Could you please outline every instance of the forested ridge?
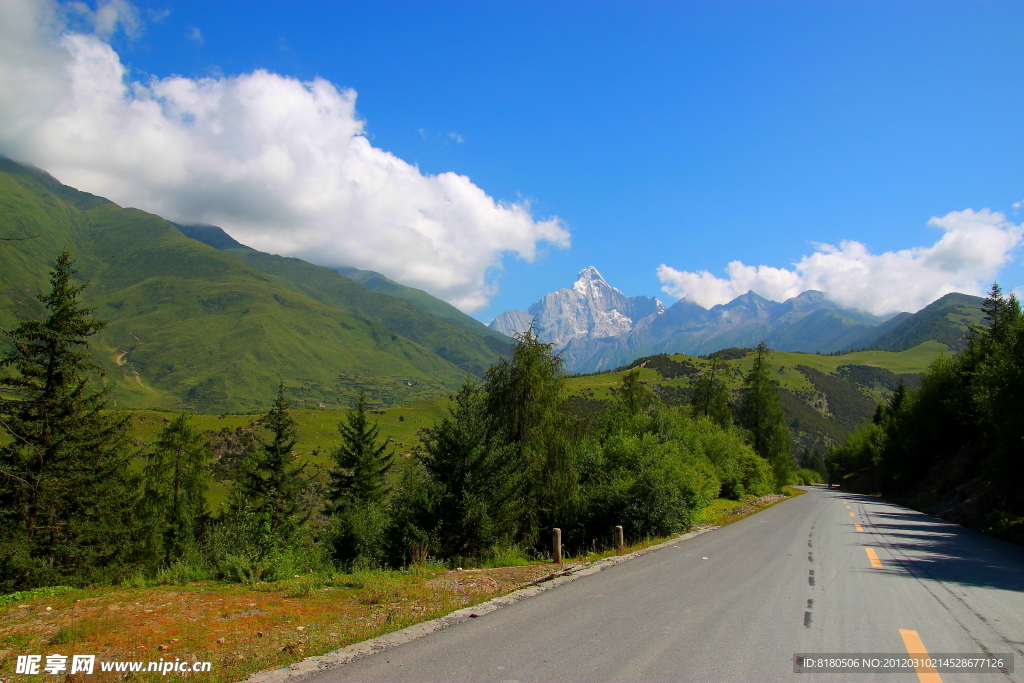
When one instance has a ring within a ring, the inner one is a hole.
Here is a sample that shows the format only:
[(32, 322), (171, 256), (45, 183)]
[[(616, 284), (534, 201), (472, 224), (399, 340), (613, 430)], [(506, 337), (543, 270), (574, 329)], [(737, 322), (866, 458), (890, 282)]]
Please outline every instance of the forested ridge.
[[(771, 381), (777, 385), (777, 394), (793, 440), (793, 450), (800, 465), (824, 472), (824, 455), (863, 423), (872, 419), (878, 402), (887, 400), (901, 383), (908, 387), (917, 387), (930, 360), (949, 351), (943, 344), (930, 341), (915, 348), (901, 352), (864, 351), (841, 355), (771, 351)], [(754, 348), (729, 348), (699, 357), (662, 354), (640, 358), (608, 373), (577, 374), (569, 382), (577, 408), (581, 413), (597, 409), (591, 404), (605, 401), (604, 386), (627, 371), (641, 370), (643, 383), (669, 405), (688, 405), (693, 401), (695, 388), (707, 374), (715, 375), (728, 390), (727, 402), (734, 407), (739, 405), (745, 380), (757, 355)]]
[(983, 305), (983, 323), (974, 327), (961, 352), (935, 360), (917, 388), (899, 385), (888, 400), (879, 406), (872, 421), (857, 430), (829, 454), (829, 467), (833, 477), (861, 490), (877, 491), (923, 510), (1018, 541), (1024, 541), (1024, 496), (1020, 483), (1024, 470), (1024, 335), (1024, 316), (1015, 295), (1005, 296), (995, 284)]
[[(602, 409), (580, 416), (568, 399), (561, 359), (530, 330), (517, 338), (511, 356), (490, 367), (481, 380), (468, 377), (444, 416), (421, 432), (420, 445), (410, 458), (396, 459), (373, 420), (369, 396), (363, 394), (339, 426), (340, 445), (331, 453), (333, 465), (323, 476), (295, 454), (298, 433), (283, 386), (234, 462), (216, 462), (211, 448), (225, 446), (200, 434), (187, 411), (168, 421), (152, 445), (135, 440), (127, 414), (104, 410), (110, 397), (89, 357), (89, 340), (106, 325), (79, 302), (86, 284), (74, 284), (74, 260), (65, 250), (50, 273), (50, 291), (39, 298), (46, 315), (8, 330), (3, 360), (1, 424), (6, 436), (0, 451), (0, 592), (43, 586), (104, 584), (134, 576), (176, 581), (205, 579), (256, 582), (302, 573), (364, 567), (399, 567), (428, 560), (477, 565), (505, 557), (540, 557), (548, 550), (551, 527), (559, 527), (568, 552), (609, 545), (616, 524), (633, 540), (687, 530), (696, 512), (717, 498), (765, 494), (811, 474), (797, 472), (766, 345), (759, 345), (737, 402), (714, 371), (700, 374), (689, 405), (668, 405), (640, 381), (640, 371), (627, 372)], [(226, 506), (212, 513), (205, 497), (215, 475), (230, 474), (232, 487)]]

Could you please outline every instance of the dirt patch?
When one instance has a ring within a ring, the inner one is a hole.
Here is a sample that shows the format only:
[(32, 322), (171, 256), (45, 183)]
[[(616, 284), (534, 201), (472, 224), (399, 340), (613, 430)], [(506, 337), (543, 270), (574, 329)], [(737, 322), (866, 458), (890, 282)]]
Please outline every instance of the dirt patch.
[[(80, 591), (57, 597), (42, 597), (0, 608), (0, 649), (11, 652), (0, 660), (0, 678), (12, 681), (37, 678), (13, 674), (17, 654), (40, 654), (96, 654), (98, 661), (151, 661), (180, 659), (212, 662), (212, 673), (184, 675), (192, 680), (236, 682), (251, 672), (285, 665), (300, 659), (355, 643), (506, 594), (551, 573), (552, 564), (537, 565), (468, 571), (371, 572), (361, 575), (340, 575), (327, 585), (319, 585), (310, 577), (252, 587), (204, 583), (159, 588)], [(96, 672), (89, 681), (121, 681), (124, 674)], [(160, 680), (159, 673), (135, 674), (135, 680)]]

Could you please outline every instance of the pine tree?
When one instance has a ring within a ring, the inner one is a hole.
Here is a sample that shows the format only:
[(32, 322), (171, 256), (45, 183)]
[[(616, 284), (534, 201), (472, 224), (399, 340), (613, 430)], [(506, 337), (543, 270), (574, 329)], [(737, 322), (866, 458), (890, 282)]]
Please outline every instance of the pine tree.
[(361, 393), (354, 408), (338, 426), (343, 442), (333, 454), (336, 466), (330, 473), (328, 496), (330, 503), (327, 511), (333, 515), (335, 524), (332, 544), (334, 558), (346, 566), (379, 566), (385, 562), (391, 543), (388, 534), (391, 524), (391, 507), (386, 499), (389, 489), (386, 476), (393, 463), (393, 453), (387, 449), (387, 440), (380, 440), (380, 428), (369, 419), (365, 393)]
[(266, 528), (268, 537), (264, 542), (287, 543), (295, 530), (310, 514), (300, 515), (300, 498), (304, 485), (304, 465), (296, 461), (292, 451), (297, 442), (297, 425), (288, 412), (291, 403), (284, 397), (283, 382), (280, 382), (277, 397), (271, 409), (260, 421), (260, 425), (272, 434), (271, 440), (259, 439), (257, 449), (247, 455), (241, 464), (239, 477), (235, 487), (231, 508), (235, 514), (255, 515)]
[(712, 358), (710, 368), (701, 375), (694, 388), (691, 404), (695, 414), (706, 417), (723, 428), (728, 427), (732, 422), (732, 411), (729, 405), (729, 392), (720, 376), (726, 368), (717, 358)]
[(641, 370), (637, 369), (626, 373), (622, 376), (620, 386), (615, 390), (616, 402), (627, 416), (635, 416), (645, 412), (654, 404), (654, 396), (639, 380)]
[(77, 300), (86, 285), (73, 285), (70, 278), (76, 271), (69, 251), (61, 252), (50, 275), (51, 292), (39, 297), (47, 312), (46, 319), (23, 322), (7, 335), (14, 347), (0, 359), (0, 366), (13, 372), (0, 379), (0, 387), (14, 397), (0, 402), (0, 424), (9, 439), (0, 449), (0, 590), (59, 582), (86, 582), (114, 575), (131, 554), (135, 529), (132, 515), (137, 499), (137, 479), (131, 475), (131, 419), (125, 414), (105, 413), (107, 390), (91, 391), (89, 377), (99, 371), (89, 360), (88, 339), (106, 325), (92, 316), (93, 309), (84, 308)]
[(210, 477), (208, 466), (211, 456), (204, 438), (192, 423), (188, 413), (182, 411), (162, 430), (154, 447), (146, 456), (147, 463), (144, 468), (144, 502), (149, 511), (154, 536), (153, 551), (165, 564), (169, 564), (181, 556), (196, 543), (199, 522), (204, 514)]
[(379, 503), (386, 495), (388, 490), (386, 475), (393, 465), (393, 453), (387, 449), (387, 440), (380, 440), (380, 427), (369, 420), (365, 393), (361, 393), (354, 408), (338, 426), (342, 441), (333, 455), (337, 467), (330, 472), (331, 483), (328, 497), (338, 512), (354, 506)]
[(429, 515), (431, 519), (421, 520), (421, 524), (434, 532), (439, 543), (439, 551), (442, 557), (479, 557), (491, 546), (516, 530), (513, 526), (514, 500), (521, 486), (520, 473), (514, 469), (514, 461), (507, 457), (507, 449), (491, 435), (484, 394), (468, 380), (460, 389), (447, 415), (425, 432), (418, 459), (423, 465), (428, 477)]
[(535, 326), (515, 337), (511, 359), (501, 360), (486, 372), (484, 385), (486, 410), (490, 419), (490, 432), (499, 444), (506, 446), (515, 470), (522, 473), (522, 488), (519, 497), (519, 538), (522, 543), (538, 542), (540, 526), (567, 524), (565, 518), (578, 491), (578, 479), (573, 460), (573, 453), (579, 438), (562, 411), (565, 392), (561, 358), (552, 352), (552, 345), (540, 341)]
[(751, 445), (755, 451), (772, 465), (777, 485), (781, 487), (789, 482), (795, 471), (795, 464), (791, 455), (792, 443), (784, 412), (781, 407), (775, 382), (771, 377), (770, 352), (764, 340), (756, 348), (754, 362), (745, 380), (738, 415), (738, 423), (750, 433)]
[(1003, 336), (1006, 328), (1009, 309), (1007, 302), (998, 283), (992, 283), (989, 294), (981, 306), (985, 325), (982, 331), (983, 335), (993, 340), (998, 340)]

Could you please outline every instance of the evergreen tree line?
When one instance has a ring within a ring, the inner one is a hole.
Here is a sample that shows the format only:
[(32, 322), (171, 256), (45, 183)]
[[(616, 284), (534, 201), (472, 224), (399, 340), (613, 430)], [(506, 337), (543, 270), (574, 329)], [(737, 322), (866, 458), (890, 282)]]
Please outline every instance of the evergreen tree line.
[(620, 525), (635, 539), (685, 530), (696, 511), (716, 498), (768, 493), (793, 480), (795, 469), (788, 432), (768, 366), (769, 350), (761, 343), (737, 406), (730, 406), (721, 362), (699, 379), (691, 406), (671, 407), (661, 402), (641, 383), (639, 370), (625, 374), (607, 409), (597, 416), (576, 417), (569, 408), (561, 359), (530, 330), (516, 338), (511, 357), (490, 368), (481, 383), (469, 379), (452, 400), (446, 415), (422, 433), (420, 448), (398, 468), (363, 395), (339, 425), (340, 443), (326, 477), (315, 476), (295, 454), (297, 429), (281, 384), (276, 401), (259, 421), (260, 436), (235, 467), (228, 503), (215, 516), (206, 508), (214, 461), (208, 443), (187, 412), (170, 419), (151, 448), (135, 446), (129, 415), (105, 410), (108, 389), (93, 389), (98, 368), (89, 362), (88, 338), (105, 326), (77, 301), (84, 286), (72, 284), (73, 260), (65, 251), (51, 272), (45, 319), (25, 322), (6, 334), (13, 346), (2, 358), (0, 425), (8, 437), (0, 446), (0, 592), (67, 583), (79, 585), (119, 581), (132, 574), (174, 580), (219, 579), (253, 582), (336, 568), (403, 566), (433, 558), (459, 564), (486, 562), (499, 555), (544, 553), (552, 527), (559, 527), (570, 551), (609, 545), (612, 527)]
[(993, 285), (983, 306), (984, 322), (970, 333), (962, 350), (951, 357), (941, 357), (933, 362), (918, 389), (908, 389), (901, 384), (887, 402), (879, 406), (873, 420), (849, 436), (845, 442), (829, 454), (829, 465), (834, 478), (864, 476), (884, 493), (898, 496), (907, 494), (927, 481), (941, 479), (942, 470), (955, 471), (957, 486), (974, 480), (984, 492), (992, 515), (1024, 516), (1024, 493), (1019, 484), (1024, 473), (1024, 355), (1024, 316), (1015, 295), (1004, 296), (998, 285)]

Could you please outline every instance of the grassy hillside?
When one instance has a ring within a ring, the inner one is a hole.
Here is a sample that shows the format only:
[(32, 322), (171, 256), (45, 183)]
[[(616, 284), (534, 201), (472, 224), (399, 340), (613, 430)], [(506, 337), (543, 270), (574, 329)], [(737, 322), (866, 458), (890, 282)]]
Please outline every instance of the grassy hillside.
[[(400, 455), (411, 452), (419, 442), (418, 430), (428, 427), (445, 414), (449, 401), (447, 395), (400, 406), (373, 410), (372, 420), (380, 425), (382, 436), (391, 440), (392, 448)], [(320, 464), (327, 464), (328, 454), (341, 443), (337, 425), (349, 412), (345, 409), (325, 409), (309, 410), (299, 409), (289, 411), (298, 425), (298, 442), (294, 451), (301, 457), (307, 457)], [(258, 414), (198, 414), (191, 417), (198, 430), (205, 431), (233, 430), (250, 426), (262, 416)], [(159, 432), (175, 414), (164, 411), (137, 410), (132, 412), (136, 438), (152, 444)]]
[(433, 300), (436, 305), (419, 309), (406, 299), (375, 292), (332, 269), (308, 263), (299, 259), (283, 257), (256, 251), (239, 243), (215, 226), (177, 226), (183, 234), (228, 253), (262, 272), (280, 279), (285, 286), (309, 296), (318, 302), (381, 324), (396, 333), (421, 345), (469, 373), (482, 377), (484, 370), (508, 353), (510, 340), (460, 313), (465, 318), (475, 323), (475, 329), (429, 312), (431, 308), (452, 307), (420, 291), (423, 298)]
[(415, 308), (428, 313), (478, 334), (486, 335), (506, 345), (508, 338), (447, 303), (420, 290), (402, 285), (377, 272), (350, 268), (338, 268), (337, 271), (345, 277), (360, 283), (375, 292), (408, 301)]
[[(389, 440), (389, 448), (397, 455), (396, 466), (391, 477), (396, 484), (401, 477), (403, 466), (419, 443), (419, 430), (430, 426), (445, 414), (448, 406), (448, 396), (446, 395), (402, 406), (373, 410), (372, 420), (380, 426), (382, 437)], [(299, 409), (289, 411), (298, 425), (298, 439), (294, 454), (307, 464), (307, 474), (321, 476), (334, 465), (331, 455), (340, 443), (338, 425), (349, 411), (342, 409), (327, 409), (307, 410)], [(237, 443), (261, 432), (257, 423), (261, 414), (225, 414), (194, 414), (192, 420), (197, 429), (210, 435), (221, 436), (224, 441)], [(134, 432), (138, 446), (155, 443), (161, 429), (171, 421), (175, 414), (164, 411), (138, 410), (132, 412)], [(215, 468), (215, 480), (208, 499), (211, 510), (215, 510), (227, 499), (231, 484), (229, 475)], [(140, 459), (135, 465), (141, 470), (142, 464)]]
[(463, 380), (466, 371), (378, 322), (319, 300), (293, 283), (263, 272), (232, 255), (183, 236), (169, 221), (64, 186), (43, 173), (0, 159), (0, 236), (33, 238), (0, 245), (0, 325), (9, 329), (19, 320), (42, 313), (36, 295), (45, 290), (48, 271), (57, 253), (67, 245), (78, 259), (78, 279), (91, 281), (83, 298), (109, 326), (93, 340), (94, 360), (104, 369), (117, 407), (189, 408), (198, 412), (263, 411), (271, 401), (279, 380), (284, 380), (289, 396), (301, 406), (346, 406), (363, 389), (375, 404), (396, 405), (449, 393)]
[(901, 320), (898, 324), (886, 330), (873, 339), (869, 345), (873, 348), (890, 351), (902, 351), (916, 346), (926, 341), (933, 340), (944, 344), (951, 349), (958, 350), (964, 346), (964, 337), (971, 327), (980, 325), (982, 321), (981, 305), (984, 298), (957, 293), (952, 293), (942, 297), (918, 312)]
[[(775, 351), (772, 356), (773, 375), (779, 383), (782, 405), (789, 418), (798, 450), (839, 442), (862, 421), (871, 418), (878, 402), (889, 396), (900, 381), (913, 386), (934, 359), (949, 350), (942, 343), (929, 341), (902, 352), (864, 351), (835, 356)], [(670, 403), (688, 403), (692, 384), (710, 365), (710, 360), (680, 354), (639, 359), (632, 365), (640, 367), (640, 380)], [(574, 377), (569, 380), (570, 393), (579, 401), (608, 400), (628, 368), (613, 372)], [(730, 389), (737, 394), (752, 363), (752, 355), (739, 352), (725, 354), (727, 370), (723, 377)]]

